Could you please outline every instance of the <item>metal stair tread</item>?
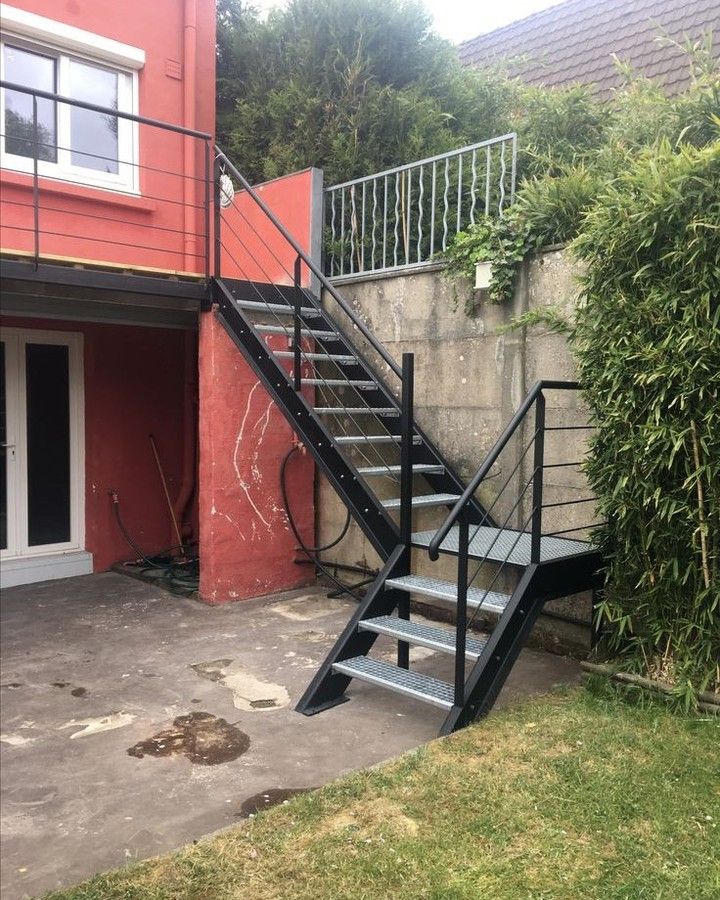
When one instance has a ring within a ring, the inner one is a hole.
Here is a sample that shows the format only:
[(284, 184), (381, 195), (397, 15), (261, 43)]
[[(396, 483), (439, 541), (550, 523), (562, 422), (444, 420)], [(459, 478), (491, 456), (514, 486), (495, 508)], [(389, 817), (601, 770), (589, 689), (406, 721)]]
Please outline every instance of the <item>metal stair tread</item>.
[[(387, 615), (363, 620), (358, 623), (358, 627), (362, 630), (367, 630), (386, 635), (414, 644), (454, 655), (456, 647), (455, 631), (436, 627), (412, 620), (407, 620)], [(466, 656), (471, 659), (479, 657), (487, 642), (486, 639), (477, 639), (466, 635)]]
[[(531, 559), (531, 533), (507, 529), (499, 529), (488, 526), (476, 526), (471, 524), (469, 554), (471, 558), (478, 559), (486, 558), (495, 562), (507, 561), (511, 565), (529, 566)], [(588, 542), (545, 536), (541, 538), (540, 559), (543, 562), (592, 550), (592, 545)], [(441, 545), (441, 552), (457, 554), (459, 529), (455, 525)], [(412, 534), (412, 546), (427, 548), (435, 534), (435, 531), (424, 531)]]
[[(239, 308), (255, 312), (268, 312), (291, 315), (294, 315), (294, 307), (288, 304), (274, 303), (261, 301), (243, 300), (235, 300), (236, 303)], [(301, 307), (300, 312), (302, 316), (322, 317), (323, 312), (314, 307)]]
[[(302, 351), (301, 356), (303, 361), (308, 360), (315, 361), (332, 362), (348, 364), (354, 364), (358, 362), (356, 356), (336, 354), (309, 352)], [(294, 359), (295, 354), (292, 349), (287, 351), (272, 351), (276, 357)]]
[[(361, 467), (357, 469), (358, 473), (367, 477), (377, 476), (400, 475), (401, 469), (401, 465), (390, 465), (386, 466), (377, 466)], [(445, 471), (445, 466), (436, 464), (413, 464), (413, 474), (443, 474)]]
[[(416, 508), (436, 506), (445, 506), (453, 504), (461, 497), (457, 494), (440, 493), (436, 494), (417, 495), (412, 498), (412, 507)], [(386, 509), (399, 509), (401, 505), (401, 498), (394, 498), (380, 501)]]
[(446, 710), (452, 709), (454, 698), (454, 690), (451, 684), (420, 673), (403, 669), (386, 662), (364, 656), (359, 656), (333, 664), (333, 671), (387, 688), (410, 697), (432, 704)]
[[(292, 326), (253, 324), (252, 327), (255, 331), (267, 333), (284, 335), (291, 339), (293, 335), (293, 330)], [(332, 338), (334, 341), (339, 339), (338, 333), (332, 330), (326, 330), (310, 329), (304, 326), (301, 330), (302, 334), (317, 338)]]
[(399, 415), (399, 411), (393, 407), (382, 407), (378, 408), (366, 407), (315, 407), (314, 411), (320, 415), (356, 415), (371, 414), (379, 416), (390, 415)]
[[(386, 587), (393, 588), (455, 603), (457, 602), (457, 584), (417, 575), (409, 575), (388, 579), (385, 583)], [(470, 586), (467, 593), (467, 607), (475, 609), (480, 607), (485, 611), (493, 612), (499, 614), (503, 612), (510, 598), (507, 594)]]
[(359, 380), (335, 379), (309, 378), (302, 378), (302, 384), (307, 385), (334, 387), (376, 388), (377, 384), (373, 381)]
[[(385, 435), (350, 435), (336, 436), (334, 439), (336, 443), (342, 444), (365, 443), (400, 443), (401, 439), (401, 435), (393, 435), (387, 434)], [(413, 444), (421, 444), (421, 438), (417, 435), (413, 437)]]

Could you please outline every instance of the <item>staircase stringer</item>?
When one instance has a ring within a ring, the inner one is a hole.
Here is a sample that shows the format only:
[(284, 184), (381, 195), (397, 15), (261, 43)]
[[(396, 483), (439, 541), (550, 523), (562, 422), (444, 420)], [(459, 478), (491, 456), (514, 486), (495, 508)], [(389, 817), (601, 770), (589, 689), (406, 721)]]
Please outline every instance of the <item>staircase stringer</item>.
[(369, 490), (351, 463), (346, 459), (303, 396), (294, 390), (285, 373), (272, 357), (271, 353), (236, 307), (222, 282), (216, 279), (216, 294), (220, 292), (220, 303), (215, 315), (245, 358), (331, 484), (382, 559), (386, 560), (399, 541), (399, 530), (388, 514)]
[(442, 726), (440, 735), (448, 734), (489, 713), (518, 657), (544, 605), (548, 601), (598, 587), (601, 579), (597, 572), (601, 564), (601, 555), (594, 551), (529, 565), (525, 569), (505, 609), (499, 618), (488, 641), (466, 680), (464, 705), (453, 707)]
[(333, 664), (356, 656), (367, 655), (379, 635), (370, 631), (361, 631), (358, 627), (359, 622), (377, 616), (390, 614), (397, 605), (402, 592), (385, 589), (386, 579), (405, 573), (407, 569), (408, 552), (404, 545), (398, 544), (368, 590), (298, 703), (295, 710), (306, 715), (313, 715), (348, 699), (344, 693), (351, 680), (349, 676), (333, 671)]

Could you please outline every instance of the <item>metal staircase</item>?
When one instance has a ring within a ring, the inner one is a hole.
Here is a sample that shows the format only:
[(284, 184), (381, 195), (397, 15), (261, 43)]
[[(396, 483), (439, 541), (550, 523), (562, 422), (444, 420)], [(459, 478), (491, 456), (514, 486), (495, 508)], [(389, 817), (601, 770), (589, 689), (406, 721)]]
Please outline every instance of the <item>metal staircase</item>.
[[(545, 423), (547, 393), (577, 391), (577, 383), (537, 382), (470, 482), (466, 486), (413, 417), (413, 356), (405, 353), (400, 367), (282, 226), (257, 193), (219, 150), (216, 174), (230, 176), (276, 230), (295, 259), (292, 265), (263, 238), (250, 215), (243, 214), (242, 230), (221, 219), (220, 203), (216, 204), (216, 239), (221, 248), (228, 227), (254, 267), (245, 279), (214, 278), (212, 288), (214, 312), (385, 563), (298, 704), (297, 709), (308, 716), (348, 699), (346, 690), (354, 678), (433, 704), (447, 713), (440, 733), (452, 732), (490, 709), (546, 601), (599, 587), (600, 556), (585, 537), (587, 527), (543, 529), (544, 510), (593, 501), (593, 497), (547, 504), (543, 502), (544, 473), (551, 467), (579, 466), (580, 461), (548, 462), (545, 451), (546, 438), (552, 431), (574, 431), (587, 426)], [(454, 678), (446, 681), (409, 669), (411, 644), (454, 656)], [(439, 601), (452, 610), (453, 628), (432, 624), (411, 616), (411, 597), (418, 603)], [(381, 634), (397, 642), (397, 665), (368, 655)], [(503, 450), (520, 441), (512, 466), (496, 471)], [(489, 616), (497, 620), (490, 634), (475, 634), (470, 627)], [(453, 578), (436, 573), (439, 558), (456, 560)], [(435, 509), (436, 527), (414, 531), (418, 516), (432, 516)], [(323, 302), (303, 283), (313, 278), (323, 286)], [(243, 274), (243, 260), (234, 259), (237, 268)]]

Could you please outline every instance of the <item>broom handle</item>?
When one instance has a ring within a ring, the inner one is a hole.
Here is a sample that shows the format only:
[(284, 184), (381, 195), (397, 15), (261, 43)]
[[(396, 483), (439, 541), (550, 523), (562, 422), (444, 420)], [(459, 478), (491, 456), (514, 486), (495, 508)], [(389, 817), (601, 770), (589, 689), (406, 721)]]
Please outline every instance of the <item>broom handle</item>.
[(180, 550), (184, 553), (184, 548), (178, 524), (171, 501), (165, 477), (153, 435), (150, 433), (149, 438), (155, 458), (169, 510)]

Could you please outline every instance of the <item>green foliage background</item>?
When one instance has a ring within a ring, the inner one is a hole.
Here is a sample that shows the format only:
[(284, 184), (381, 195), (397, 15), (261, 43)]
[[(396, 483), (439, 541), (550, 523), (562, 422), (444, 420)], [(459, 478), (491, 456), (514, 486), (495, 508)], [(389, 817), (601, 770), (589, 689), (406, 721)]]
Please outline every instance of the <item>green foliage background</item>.
[(676, 150), (666, 141), (642, 153), (601, 192), (587, 215), (572, 250), (586, 265), (582, 298), (571, 337), (584, 390), (597, 430), (586, 471), (608, 524), (598, 536), (609, 564), (607, 594), (602, 608), (613, 646), (651, 673), (671, 680), (689, 705), (694, 690), (720, 685), (720, 141), (700, 149), (687, 145)]

